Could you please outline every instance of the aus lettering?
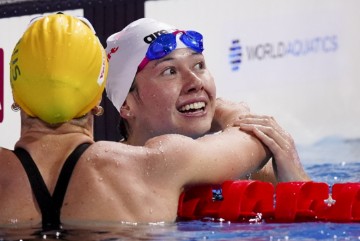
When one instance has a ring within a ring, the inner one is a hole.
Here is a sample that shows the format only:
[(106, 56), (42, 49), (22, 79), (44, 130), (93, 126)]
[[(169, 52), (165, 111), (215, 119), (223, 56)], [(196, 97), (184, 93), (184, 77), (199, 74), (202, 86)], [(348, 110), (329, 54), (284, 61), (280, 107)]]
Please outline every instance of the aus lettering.
[(15, 48), (12, 54), (10, 63), (11, 67), (10, 69), (11, 71), (10, 76), (12, 81), (16, 81), (21, 74), (20, 66), (18, 64), (19, 56), (18, 58), (19, 52), (18, 46), (21, 40), (20, 40), (15, 47)]

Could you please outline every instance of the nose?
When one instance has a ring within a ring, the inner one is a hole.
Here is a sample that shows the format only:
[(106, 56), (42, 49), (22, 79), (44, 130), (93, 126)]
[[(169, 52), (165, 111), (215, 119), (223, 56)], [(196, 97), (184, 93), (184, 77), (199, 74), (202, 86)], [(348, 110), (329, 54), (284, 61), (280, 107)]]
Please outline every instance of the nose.
[(184, 77), (185, 84), (183, 88), (183, 92), (187, 93), (196, 92), (203, 89), (204, 88), (204, 84), (202, 78), (201, 78), (195, 73), (191, 71), (189, 71)]

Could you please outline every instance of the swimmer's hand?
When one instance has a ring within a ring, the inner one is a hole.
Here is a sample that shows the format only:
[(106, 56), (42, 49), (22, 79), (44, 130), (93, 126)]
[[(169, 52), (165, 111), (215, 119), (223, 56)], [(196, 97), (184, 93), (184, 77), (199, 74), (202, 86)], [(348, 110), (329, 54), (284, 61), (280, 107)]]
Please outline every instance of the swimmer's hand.
[(309, 177), (306, 173), (300, 161), (294, 141), (291, 135), (281, 128), (274, 118), (269, 116), (248, 114), (240, 117), (237, 121), (234, 122), (234, 125), (239, 126), (241, 130), (251, 132), (270, 149), (273, 155), (273, 168), (279, 182), (300, 181), (310, 181)]

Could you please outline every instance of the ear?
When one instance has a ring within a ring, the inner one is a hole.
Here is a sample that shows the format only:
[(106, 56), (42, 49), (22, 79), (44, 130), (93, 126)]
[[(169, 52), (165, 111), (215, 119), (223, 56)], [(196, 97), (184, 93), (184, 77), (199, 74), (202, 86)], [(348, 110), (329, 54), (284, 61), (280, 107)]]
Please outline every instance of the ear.
[(120, 108), (120, 116), (124, 119), (128, 119), (133, 116), (132, 115), (132, 114), (130, 106), (128, 105), (126, 99), (125, 101), (121, 107)]

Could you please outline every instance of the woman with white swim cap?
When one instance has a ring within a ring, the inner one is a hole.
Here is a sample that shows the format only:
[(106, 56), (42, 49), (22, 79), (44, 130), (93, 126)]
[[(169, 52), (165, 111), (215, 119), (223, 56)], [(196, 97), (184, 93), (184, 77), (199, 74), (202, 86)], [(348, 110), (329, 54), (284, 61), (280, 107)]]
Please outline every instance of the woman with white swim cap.
[[(143, 145), (149, 139), (160, 134), (180, 134), (195, 138), (214, 132), (213, 124), (216, 102), (216, 89), (214, 80), (207, 66), (203, 53), (205, 44), (201, 34), (192, 30), (183, 30), (151, 18), (143, 18), (133, 22), (119, 32), (113, 34), (107, 40), (106, 50), (109, 61), (109, 72), (106, 89), (109, 98), (120, 114), (120, 131), (124, 138), (123, 142), (132, 145)], [(309, 180), (302, 167), (292, 137), (278, 125), (274, 118), (263, 115), (251, 115), (245, 107), (239, 104), (237, 112), (241, 119), (235, 118), (235, 122), (241, 125), (242, 130), (251, 132), (264, 143), (268, 146), (277, 162), (277, 176), (273, 170), (271, 163), (258, 173), (253, 173), (252, 178), (274, 182), (287, 181), (300, 174), (304, 176), (304, 180)], [(234, 103), (229, 103), (220, 102), (224, 105), (234, 105)], [(239, 147), (243, 142), (239, 142)]]

